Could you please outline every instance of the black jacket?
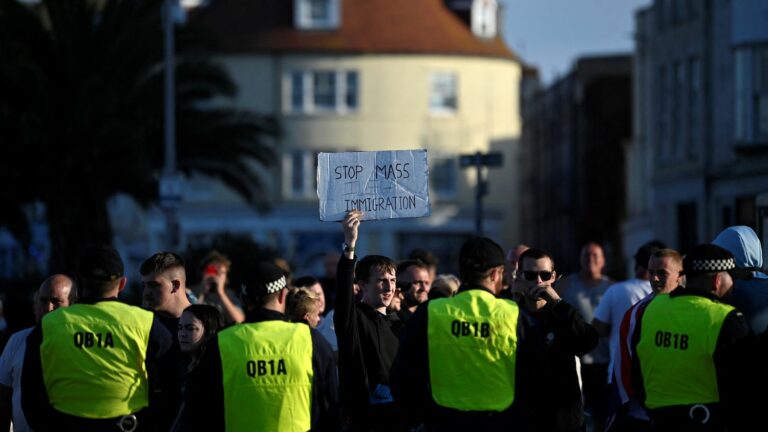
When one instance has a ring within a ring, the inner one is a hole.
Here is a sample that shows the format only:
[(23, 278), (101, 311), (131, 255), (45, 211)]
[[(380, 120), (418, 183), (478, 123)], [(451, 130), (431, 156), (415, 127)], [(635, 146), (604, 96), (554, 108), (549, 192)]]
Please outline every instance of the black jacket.
[[(225, 431), (224, 401), (221, 360), (218, 339), (212, 339), (198, 365), (189, 375), (184, 411), (179, 430), (184, 431)], [(338, 388), (336, 371), (332, 349), (322, 335), (314, 329), (310, 329), (313, 350), (312, 355), (313, 374), (312, 397), (312, 430), (329, 431), (338, 430)], [(278, 320), (287, 321), (285, 315), (276, 311), (264, 309), (256, 309), (246, 315), (246, 323)]]
[(389, 374), (398, 349), (400, 324), (396, 314), (383, 315), (365, 303), (356, 302), (353, 291), (355, 260), (341, 256), (337, 269), (337, 289), (334, 318), (335, 329), (337, 336), (339, 352), (339, 374), (342, 411), (345, 416), (356, 417), (365, 416), (369, 405), (370, 391), (380, 384), (391, 387)]
[(553, 306), (548, 306), (539, 311), (530, 311), (521, 304), (521, 320), (525, 330), (526, 338), (521, 347), (518, 366), (520, 371), (518, 383), (520, 407), (529, 431), (569, 431), (580, 430), (584, 423), (582, 397), (577, 374), (575, 358), (593, 350), (598, 343), (598, 334), (592, 326), (585, 322), (578, 311), (564, 301), (560, 301)]

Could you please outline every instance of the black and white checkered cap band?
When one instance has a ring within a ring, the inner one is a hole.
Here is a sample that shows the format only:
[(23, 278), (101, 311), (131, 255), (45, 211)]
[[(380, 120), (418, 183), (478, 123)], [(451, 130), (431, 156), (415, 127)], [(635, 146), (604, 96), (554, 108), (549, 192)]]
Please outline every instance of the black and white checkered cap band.
[[(287, 284), (285, 276), (282, 277), (272, 282), (265, 284), (265, 289), (266, 287), (267, 294), (271, 294), (277, 292), (287, 286)], [(241, 283), (241, 294), (245, 295), (247, 293), (248, 289), (247, 285)]]
[(285, 276), (282, 276), (281, 278), (275, 281), (267, 283), (266, 286), (267, 292), (270, 294), (277, 292), (284, 288), (287, 284)]
[(728, 258), (726, 259), (718, 259), (696, 260), (692, 261), (693, 270), (697, 272), (716, 272), (727, 271), (736, 268), (735, 262), (733, 258)]

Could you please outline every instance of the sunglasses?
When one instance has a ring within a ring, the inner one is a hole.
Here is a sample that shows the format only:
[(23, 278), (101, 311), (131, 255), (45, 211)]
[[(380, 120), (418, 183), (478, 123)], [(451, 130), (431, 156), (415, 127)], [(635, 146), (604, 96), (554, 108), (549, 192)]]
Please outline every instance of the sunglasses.
[(522, 273), (525, 279), (529, 281), (535, 281), (539, 276), (542, 281), (547, 281), (551, 279), (553, 275), (553, 271), (523, 271)]

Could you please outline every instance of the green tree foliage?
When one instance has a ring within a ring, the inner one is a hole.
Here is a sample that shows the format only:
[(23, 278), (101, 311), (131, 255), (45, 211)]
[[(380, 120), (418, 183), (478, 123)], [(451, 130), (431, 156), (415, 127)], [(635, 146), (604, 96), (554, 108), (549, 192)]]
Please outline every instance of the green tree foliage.
[[(91, 243), (108, 243), (113, 238), (105, 203), (116, 193), (126, 193), (145, 206), (156, 201), (159, 175), (163, 164), (163, 49), (161, 0), (46, 0), (32, 7), (14, 0), (0, 0), (0, 149), (0, 199), (3, 203), (0, 224), (9, 227), (22, 242), (29, 241), (23, 205), (37, 201), (45, 203), (51, 244), (51, 271), (68, 270), (79, 247)], [(205, 57), (205, 45), (200, 37), (187, 28), (176, 29), (177, 156), (179, 169), (185, 174), (200, 173), (219, 178), (257, 208), (266, 208), (259, 176), (251, 167), (267, 165), (275, 159), (274, 139), (279, 134), (275, 120), (223, 107), (215, 102), (234, 96), (237, 88), (223, 69)]]

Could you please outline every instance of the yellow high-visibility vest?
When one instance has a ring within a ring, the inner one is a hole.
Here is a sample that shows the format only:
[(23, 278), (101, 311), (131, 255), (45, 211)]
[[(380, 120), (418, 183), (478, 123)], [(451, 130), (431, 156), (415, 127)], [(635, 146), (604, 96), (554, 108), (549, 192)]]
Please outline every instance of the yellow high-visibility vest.
[(153, 317), (151, 312), (115, 301), (102, 301), (94, 304), (78, 304), (57, 310), (45, 316), (42, 321), (42, 341), (40, 352), (44, 383), (51, 403), (58, 411), (78, 417), (97, 419), (111, 418), (134, 413), (148, 406), (148, 379), (145, 362), (147, 348)]
[(218, 337), (223, 377), (225, 426), (226, 432), (254, 431), (308, 431), (311, 427), (311, 410), (313, 371), (312, 361), (313, 349), (310, 328), (304, 324), (279, 321), (265, 321), (261, 322), (236, 325), (219, 333)]
[(464, 411), (502, 411), (510, 406), (515, 398), (515, 372), (518, 341), (517, 328), (519, 313), (518, 305), (511, 301), (497, 298), (485, 290), (473, 289), (459, 293), (456, 297), (433, 300), (428, 304), (428, 346), (429, 368), (432, 396), (438, 405)]
[(638, 357), (646, 395), (645, 405), (651, 409), (676, 405), (701, 404), (719, 402), (719, 396), (713, 356), (722, 326), (726, 317), (734, 308), (728, 305), (697, 295), (684, 295), (675, 297), (667, 296), (658, 296), (647, 306), (642, 319), (641, 332), (636, 351)]

